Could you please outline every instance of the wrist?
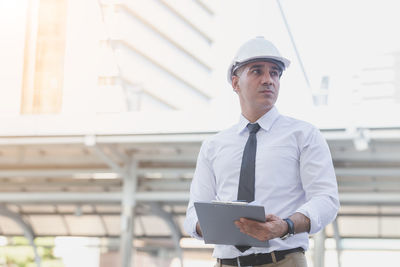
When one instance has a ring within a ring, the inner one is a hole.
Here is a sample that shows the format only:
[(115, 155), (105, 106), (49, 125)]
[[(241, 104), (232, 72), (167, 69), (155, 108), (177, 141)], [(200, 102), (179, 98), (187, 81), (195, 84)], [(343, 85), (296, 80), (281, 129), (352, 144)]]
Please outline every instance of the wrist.
[(286, 224), (287, 230), (283, 236), (281, 236), (281, 239), (284, 240), (294, 235), (295, 234), (294, 229), (294, 225), (293, 221), (289, 218), (284, 219), (283, 220)]
[(285, 236), (288, 232), (289, 231), (287, 222), (283, 219), (282, 220), (282, 225), (283, 231), (281, 235), (279, 236), (281, 237)]
[(202, 237), (202, 232), (198, 221), (196, 224), (196, 232), (198, 236)]

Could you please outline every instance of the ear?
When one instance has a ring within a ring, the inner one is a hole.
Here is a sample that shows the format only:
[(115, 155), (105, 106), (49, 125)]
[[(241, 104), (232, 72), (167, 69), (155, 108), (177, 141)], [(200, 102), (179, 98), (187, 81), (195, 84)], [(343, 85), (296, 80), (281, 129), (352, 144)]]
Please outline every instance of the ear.
[(239, 85), (239, 80), (240, 78), (238, 76), (234, 75), (232, 77), (232, 83), (233, 91), (238, 92), (240, 90)]

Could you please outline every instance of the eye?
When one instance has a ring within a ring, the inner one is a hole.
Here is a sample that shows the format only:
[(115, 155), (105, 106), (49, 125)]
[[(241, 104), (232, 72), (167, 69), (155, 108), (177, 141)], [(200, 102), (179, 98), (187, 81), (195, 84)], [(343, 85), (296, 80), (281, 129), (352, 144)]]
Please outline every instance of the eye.
[(271, 71), (270, 74), (272, 77), (275, 77), (279, 75), (280, 74), (276, 71)]
[(260, 75), (262, 73), (260, 69), (253, 69), (252, 72), (254, 74)]

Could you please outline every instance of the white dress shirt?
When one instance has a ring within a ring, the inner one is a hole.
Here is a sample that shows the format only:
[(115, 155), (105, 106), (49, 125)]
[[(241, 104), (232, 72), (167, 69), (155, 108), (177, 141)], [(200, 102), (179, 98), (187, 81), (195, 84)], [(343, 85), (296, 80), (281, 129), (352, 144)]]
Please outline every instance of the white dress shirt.
[[(257, 134), (257, 143), (255, 181), (255, 203), (264, 206), (266, 214), (274, 214), (285, 219), (296, 212), (300, 212), (309, 218), (311, 223), (310, 233), (313, 234), (321, 230), (335, 218), (339, 207), (337, 183), (330, 152), (326, 142), (317, 128), (308, 123), (278, 114), (278, 110), (274, 107), (257, 121), (261, 127)], [(232, 201), (237, 199), (238, 188), (241, 163), (244, 147), (249, 135), (249, 131), (246, 126), (249, 122), (245, 117), (241, 116), (238, 124), (211, 137), (203, 142), (198, 157), (197, 164), (190, 190), (190, 199), (184, 224), (185, 229), (191, 236), (201, 239), (196, 232), (197, 217), (193, 203), (199, 201)], [(283, 241), (279, 237), (269, 241), (269, 248), (253, 247), (242, 253), (232, 245), (216, 245), (214, 250), (213, 257), (220, 258), (229, 258), (256, 253), (265, 253), (273, 251), (301, 247), (308, 250), (308, 233), (299, 233)]]

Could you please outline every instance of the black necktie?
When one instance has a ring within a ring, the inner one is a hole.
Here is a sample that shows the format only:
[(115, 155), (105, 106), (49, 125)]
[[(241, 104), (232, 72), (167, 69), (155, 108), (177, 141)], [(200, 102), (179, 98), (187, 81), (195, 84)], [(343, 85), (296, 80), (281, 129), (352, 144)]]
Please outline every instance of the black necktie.
[[(255, 181), (255, 163), (257, 144), (256, 134), (260, 128), (259, 123), (249, 124), (248, 123), (247, 127), (250, 133), (244, 149), (241, 166), (239, 183), (238, 192), (238, 200), (243, 201), (250, 202), (254, 201)], [(250, 246), (236, 246), (236, 248), (243, 252), (250, 248)]]

